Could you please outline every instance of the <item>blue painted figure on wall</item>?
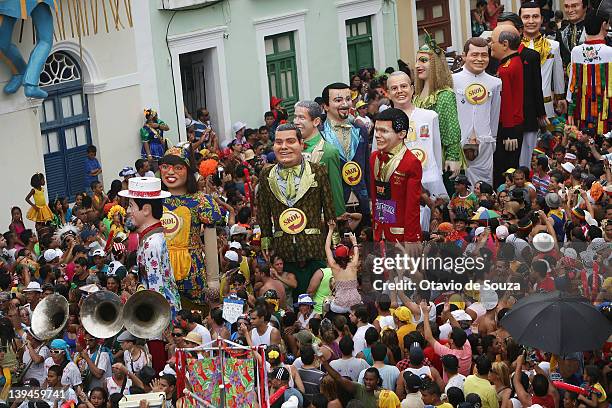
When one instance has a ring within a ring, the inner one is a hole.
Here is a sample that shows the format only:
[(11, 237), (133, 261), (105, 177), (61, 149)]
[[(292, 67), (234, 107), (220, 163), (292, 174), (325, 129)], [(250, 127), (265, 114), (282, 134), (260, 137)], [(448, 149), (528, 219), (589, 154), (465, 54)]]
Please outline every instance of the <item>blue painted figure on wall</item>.
[[(0, 57), (10, 69), (12, 76), (9, 82), (4, 86), (4, 92), (8, 94), (14, 94), (23, 83), (24, 92), (27, 97), (43, 99), (47, 97), (47, 93), (38, 87), (39, 78), (52, 47), (54, 26), (51, 7), (56, 7), (55, 0), (0, 0)], [(16, 45), (12, 43), (12, 35), (14, 26), (18, 19), (25, 20), (31, 15), (36, 33), (36, 44), (30, 56), (29, 63), (26, 63)]]

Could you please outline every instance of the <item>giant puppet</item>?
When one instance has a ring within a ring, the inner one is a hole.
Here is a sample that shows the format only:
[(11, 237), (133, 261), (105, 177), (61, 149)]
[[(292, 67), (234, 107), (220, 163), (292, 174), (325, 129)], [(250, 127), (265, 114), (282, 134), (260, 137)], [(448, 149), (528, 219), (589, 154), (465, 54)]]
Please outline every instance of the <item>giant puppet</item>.
[[(0, 49), (5, 63), (11, 71), (12, 77), (3, 89), (6, 94), (14, 94), (23, 84), (25, 96), (32, 98), (45, 99), (48, 93), (39, 88), (39, 78), (52, 47), (54, 27), (51, 6), (55, 6), (55, 0), (2, 0), (0, 4)], [(25, 20), (31, 15), (36, 32), (36, 44), (30, 56), (29, 62), (26, 64), (19, 50), (12, 42), (12, 35), (14, 26), (18, 19)]]
[(435, 111), (438, 115), (441, 139), (444, 181), (450, 197), (454, 191), (453, 184), (450, 180), (458, 175), (461, 169), (465, 167), (465, 159), (461, 144), (461, 130), (458, 117), (455, 95), (453, 91), (452, 76), (445, 59), (443, 51), (429, 34), (425, 35), (425, 44), (420, 47), (417, 53), (417, 60), (415, 64), (416, 78), (415, 82), (416, 94), (413, 102), (416, 107)]
[(285, 268), (295, 273), (299, 285), (293, 292), (294, 296), (306, 293), (310, 280), (317, 269), (325, 267), (325, 225), (336, 218), (332, 201), (332, 195), (326, 166), (309, 162), (302, 157), (304, 146), (301, 130), (295, 124), (283, 124), (276, 129), (274, 149), (278, 164), (263, 169), (260, 175), (260, 182), (257, 194), (257, 216), (261, 231), (261, 247), (267, 257), (272, 249), (276, 255), (280, 255), (285, 261)]
[(218, 206), (211, 196), (197, 190), (195, 174), (191, 166), (191, 157), (189, 145), (171, 147), (160, 160), (159, 165), (160, 175), (164, 186), (172, 195), (164, 199), (164, 212), (162, 221), (174, 274), (183, 304), (194, 309), (201, 309), (207, 302), (206, 287), (219, 289), (218, 267), (206, 268), (210, 265), (205, 261), (204, 254), (205, 246), (212, 246), (216, 249), (216, 237), (213, 233), (212, 241), (208, 238), (208, 234), (204, 233), (207, 242), (202, 242), (201, 235), (203, 225), (207, 232), (222, 217)]
[(322, 93), (323, 105), (327, 115), (321, 134), (326, 142), (337, 148), (340, 156), (340, 162), (342, 166), (342, 180), (347, 211), (351, 213), (358, 212), (362, 214), (362, 225), (369, 225), (370, 219), (370, 212), (368, 194), (369, 163), (368, 158), (369, 154), (368, 133), (367, 129), (351, 121), (350, 110), (352, 106), (351, 91), (349, 86), (343, 83), (334, 83), (325, 87)]
[(377, 150), (371, 154), (370, 161), (371, 198), (374, 216), (374, 241), (405, 242), (419, 242), (422, 237), (420, 223), (420, 204), (422, 169), (421, 161), (409, 150), (404, 141), (410, 129), (410, 122), (408, 117), (402, 110), (395, 108), (390, 108), (378, 114), (375, 126), (375, 135), (377, 142)]

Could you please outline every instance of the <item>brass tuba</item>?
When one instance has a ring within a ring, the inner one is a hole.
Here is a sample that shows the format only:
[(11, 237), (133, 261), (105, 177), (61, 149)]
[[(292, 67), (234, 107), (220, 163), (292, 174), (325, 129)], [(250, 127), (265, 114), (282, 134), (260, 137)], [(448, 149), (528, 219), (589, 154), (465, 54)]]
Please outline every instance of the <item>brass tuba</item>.
[(136, 337), (144, 339), (160, 336), (171, 320), (171, 312), (170, 305), (166, 298), (158, 292), (150, 290), (141, 290), (129, 297), (123, 308), (123, 322), (127, 331)]
[(104, 339), (113, 337), (122, 329), (123, 325), (122, 315), (123, 309), (123, 305), (119, 296), (113, 292), (102, 290), (89, 295), (82, 303), (80, 314), (80, 319), (85, 330), (94, 337)]
[(36, 337), (42, 340), (52, 339), (62, 331), (68, 320), (69, 316), (69, 305), (67, 299), (60, 295), (56, 294), (51, 294), (44, 298), (34, 309), (31, 319), (31, 331)]

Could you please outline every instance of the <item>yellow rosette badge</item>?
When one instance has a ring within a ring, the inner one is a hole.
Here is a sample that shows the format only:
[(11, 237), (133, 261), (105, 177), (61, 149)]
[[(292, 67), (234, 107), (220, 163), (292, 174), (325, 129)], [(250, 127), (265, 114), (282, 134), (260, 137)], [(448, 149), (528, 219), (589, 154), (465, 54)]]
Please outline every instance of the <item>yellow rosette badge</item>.
[(362, 176), (362, 171), (358, 163), (353, 161), (349, 161), (343, 166), (342, 171), (342, 176), (345, 183), (350, 186), (354, 186), (358, 184), (361, 180)]
[(488, 91), (483, 85), (479, 84), (472, 84), (466, 89), (465, 93), (466, 99), (470, 104), (475, 105), (479, 105), (483, 104), (487, 101), (488, 97)]
[(285, 233), (293, 235), (301, 233), (305, 229), (307, 222), (307, 218), (305, 214), (302, 210), (295, 208), (289, 208), (282, 212), (279, 218), (280, 227)]

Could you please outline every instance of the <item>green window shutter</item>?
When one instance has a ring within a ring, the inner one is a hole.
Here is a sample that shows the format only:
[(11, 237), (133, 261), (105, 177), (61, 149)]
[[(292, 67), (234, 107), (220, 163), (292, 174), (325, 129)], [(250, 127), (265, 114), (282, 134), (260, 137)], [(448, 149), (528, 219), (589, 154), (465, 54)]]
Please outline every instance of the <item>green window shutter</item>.
[(273, 36), (269, 36), (265, 38), (266, 48), (266, 56), (269, 91), (269, 97), (275, 96), (283, 99), (282, 104), (291, 118), (294, 111), (294, 106), (299, 99), (299, 93), (295, 47), (294, 38), (294, 31)]
[(349, 67), (350, 75), (357, 73), (361, 68), (370, 68), (374, 67), (373, 49), (372, 42), (371, 16), (359, 18), (346, 21), (347, 45)]

